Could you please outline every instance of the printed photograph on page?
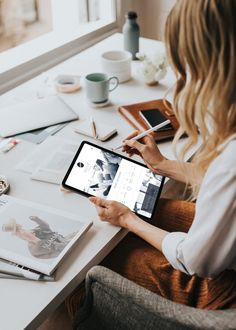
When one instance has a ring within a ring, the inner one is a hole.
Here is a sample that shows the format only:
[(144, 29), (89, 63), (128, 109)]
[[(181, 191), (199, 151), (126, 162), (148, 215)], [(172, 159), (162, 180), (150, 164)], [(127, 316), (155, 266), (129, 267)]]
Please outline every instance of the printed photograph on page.
[(59, 215), (45, 211), (39, 208), (29, 207), (16, 202), (4, 201), (0, 201), (0, 250), (4, 250), (15, 255), (19, 255), (20, 257), (34, 260), (43, 261), (44, 263), (51, 264), (52, 260), (59, 256), (84, 225), (83, 223), (75, 221)]

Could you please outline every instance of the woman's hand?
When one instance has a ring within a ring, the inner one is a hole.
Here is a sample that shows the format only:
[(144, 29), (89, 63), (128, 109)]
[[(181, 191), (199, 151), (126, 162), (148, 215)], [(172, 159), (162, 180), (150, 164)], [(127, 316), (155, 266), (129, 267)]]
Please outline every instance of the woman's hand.
[(152, 225), (141, 219), (136, 215), (127, 207), (119, 202), (106, 200), (96, 197), (90, 197), (89, 200), (96, 206), (97, 212), (99, 216), (102, 221), (107, 221), (113, 225), (120, 226), (127, 229), (146, 241), (147, 242), (152, 245), (156, 248), (161, 251), (162, 247), (162, 242), (164, 237), (169, 233)]
[(136, 131), (127, 137), (123, 142), (123, 147), (122, 151), (126, 152), (130, 156), (137, 154), (143, 159), (147, 166), (151, 171), (163, 176), (166, 176), (175, 180), (188, 184), (190, 183), (199, 185), (199, 177), (196, 170), (196, 164), (187, 162), (182, 162), (174, 160), (170, 160), (164, 157), (158, 148), (153, 137), (150, 134), (138, 140), (132, 140), (133, 137), (137, 136), (140, 132)]
[(130, 135), (124, 140), (123, 141), (123, 147), (122, 151), (126, 152), (130, 156), (131, 156), (135, 154), (139, 155), (144, 161), (151, 171), (158, 173), (159, 173), (158, 169), (164, 166), (161, 166), (166, 159), (161, 153), (156, 144), (154, 138), (150, 135), (148, 135), (138, 140), (132, 140), (132, 138), (136, 136), (141, 132), (136, 131)]
[(115, 201), (105, 200), (101, 198), (95, 197), (90, 197), (89, 199), (95, 206), (97, 210), (98, 215), (102, 221), (106, 221), (116, 226), (120, 226), (124, 228), (129, 229), (129, 222), (131, 221), (135, 221), (136, 215), (127, 207), (121, 203)]

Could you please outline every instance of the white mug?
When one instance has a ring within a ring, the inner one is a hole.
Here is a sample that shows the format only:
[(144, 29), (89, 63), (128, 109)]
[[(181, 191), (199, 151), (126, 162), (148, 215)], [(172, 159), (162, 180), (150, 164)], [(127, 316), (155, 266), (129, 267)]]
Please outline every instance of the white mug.
[(120, 83), (125, 82), (131, 79), (131, 66), (132, 56), (130, 52), (126, 51), (119, 51), (113, 50), (115, 51), (109, 51), (105, 52), (101, 55), (102, 71), (108, 75), (111, 76), (116, 76), (119, 80)]

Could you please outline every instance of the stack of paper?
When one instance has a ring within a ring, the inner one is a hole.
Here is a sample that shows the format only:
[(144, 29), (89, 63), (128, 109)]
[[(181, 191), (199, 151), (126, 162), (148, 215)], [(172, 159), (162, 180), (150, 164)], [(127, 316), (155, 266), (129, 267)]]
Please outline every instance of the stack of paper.
[(39, 272), (37, 272), (31, 269), (12, 262), (2, 259), (0, 259), (0, 278), (21, 279), (48, 281), (52, 281), (55, 280), (55, 274), (54, 274), (50, 276), (45, 275)]

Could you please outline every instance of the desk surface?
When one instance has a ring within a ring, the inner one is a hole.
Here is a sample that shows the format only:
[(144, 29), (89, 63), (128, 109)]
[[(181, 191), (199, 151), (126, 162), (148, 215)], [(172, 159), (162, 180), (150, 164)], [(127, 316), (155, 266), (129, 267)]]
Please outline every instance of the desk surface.
[[(85, 198), (76, 194), (63, 194), (57, 185), (30, 180), (29, 175), (16, 170), (15, 166), (37, 146), (28, 142), (22, 141), (16, 147), (6, 154), (0, 156), (0, 174), (6, 175), (11, 185), (10, 195), (34, 201), (78, 214), (85, 219), (90, 219), (94, 220), (94, 225), (64, 261), (57, 271), (57, 282), (37, 282), (0, 279), (0, 328), (4, 330), (35, 329), (47, 317), (84, 278), (88, 269), (100, 262), (125, 235), (125, 231), (106, 223), (102, 223), (98, 220), (95, 210)], [(155, 99), (162, 98), (169, 87), (173, 86), (174, 80), (173, 73), (169, 70), (167, 76), (159, 86), (147, 87), (138, 77), (137, 71), (139, 62), (132, 62), (132, 80), (119, 86), (111, 95), (112, 105), (98, 109), (93, 109), (87, 103), (83, 87), (84, 83), (83, 77), (88, 73), (101, 71), (100, 54), (107, 50), (122, 49), (122, 35), (116, 34), (89, 48), (47, 72), (51, 75), (64, 73), (69, 74), (77, 74), (82, 76), (82, 88), (80, 92), (73, 94), (61, 94), (62, 98), (78, 113), (80, 120), (93, 116), (96, 121), (106, 121), (118, 129), (118, 135), (111, 140), (102, 144), (105, 147), (113, 147), (120, 144), (121, 140), (133, 130), (130, 126), (118, 113), (116, 108), (120, 105)], [(19, 99), (41, 87), (42, 76), (36, 78), (22, 85), (0, 97), (0, 104), (8, 103), (12, 99)], [(72, 122), (56, 135), (71, 139), (79, 144), (83, 140), (82, 136), (73, 132), (73, 128), (78, 122)], [(150, 52), (164, 46), (155, 40), (141, 39), (141, 51)], [(174, 158), (171, 149), (170, 142), (160, 143), (160, 150), (169, 158)]]

